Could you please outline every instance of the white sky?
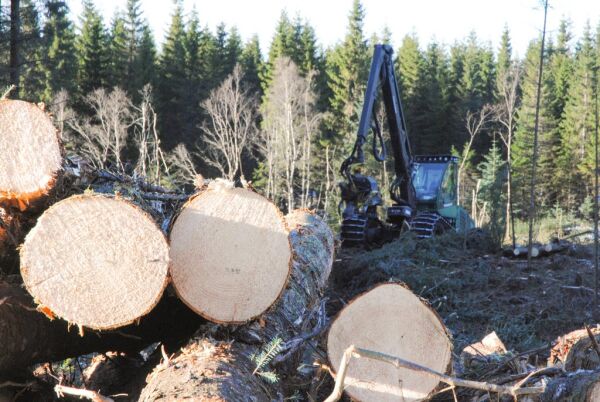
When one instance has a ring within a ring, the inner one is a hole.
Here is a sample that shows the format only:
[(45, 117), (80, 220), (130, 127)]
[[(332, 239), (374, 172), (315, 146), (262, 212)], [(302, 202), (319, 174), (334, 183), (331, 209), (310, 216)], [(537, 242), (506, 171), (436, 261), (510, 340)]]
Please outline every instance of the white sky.
[[(365, 33), (368, 38), (374, 32), (380, 33), (385, 25), (391, 29), (394, 48), (398, 46), (406, 33), (416, 32), (423, 47), (432, 37), (447, 44), (465, 38), (470, 31), (475, 31), (480, 39), (490, 41), (496, 51), (504, 25), (509, 24), (514, 50), (518, 55), (523, 55), (529, 41), (541, 31), (543, 16), (539, 0), (384, 0), (362, 0), (366, 11), (365, 24)], [(267, 50), (273, 35), (281, 10), (286, 9), (291, 19), (298, 14), (302, 17), (308, 19), (315, 29), (320, 44), (326, 47), (334, 44), (342, 39), (346, 31), (347, 17), (353, 0), (184, 0), (184, 8), (187, 14), (195, 5), (202, 25), (207, 25), (213, 30), (218, 23), (223, 22), (228, 26), (236, 25), (244, 39), (258, 33), (263, 53)], [(548, 30), (555, 33), (562, 16), (571, 19), (573, 31), (578, 38), (587, 19), (591, 24), (594, 32), (600, 20), (600, 0), (550, 0)], [(158, 43), (162, 42), (169, 25), (174, 6), (171, 0), (142, 0), (142, 9), (154, 32)], [(105, 23), (109, 22), (116, 8), (124, 8), (126, 0), (96, 0), (96, 4), (105, 16)], [(67, 0), (76, 21), (81, 12), (81, 0)]]

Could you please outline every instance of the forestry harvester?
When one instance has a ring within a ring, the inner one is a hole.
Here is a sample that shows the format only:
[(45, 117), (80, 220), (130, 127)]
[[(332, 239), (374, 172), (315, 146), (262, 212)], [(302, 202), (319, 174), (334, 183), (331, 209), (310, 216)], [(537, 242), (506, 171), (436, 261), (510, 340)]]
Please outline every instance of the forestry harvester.
[[(466, 211), (458, 205), (457, 195), (458, 159), (450, 155), (413, 156), (407, 132), (393, 65), (393, 49), (387, 45), (375, 45), (357, 137), (352, 153), (342, 164), (340, 171), (346, 181), (340, 182), (342, 214), (341, 237), (343, 246), (373, 246), (389, 241), (405, 230), (410, 230), (420, 238), (427, 238), (449, 230), (464, 231), (474, 228), (474, 223)], [(376, 178), (351, 171), (352, 165), (364, 163), (365, 159), (363, 148), (370, 130), (374, 133), (372, 147), (374, 158), (381, 163), (386, 163), (386, 148), (380, 125), (375, 114), (380, 89), (388, 125), (395, 175), (390, 187), (390, 197), (394, 204), (385, 207)]]

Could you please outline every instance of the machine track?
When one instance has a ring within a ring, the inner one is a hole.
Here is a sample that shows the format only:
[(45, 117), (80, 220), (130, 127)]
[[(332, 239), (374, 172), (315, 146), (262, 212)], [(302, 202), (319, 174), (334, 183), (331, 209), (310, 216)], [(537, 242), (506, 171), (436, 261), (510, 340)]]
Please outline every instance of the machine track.
[(429, 238), (435, 235), (438, 235), (452, 228), (452, 225), (442, 216), (435, 212), (419, 212), (415, 218), (410, 222), (411, 232), (415, 233), (418, 239)]

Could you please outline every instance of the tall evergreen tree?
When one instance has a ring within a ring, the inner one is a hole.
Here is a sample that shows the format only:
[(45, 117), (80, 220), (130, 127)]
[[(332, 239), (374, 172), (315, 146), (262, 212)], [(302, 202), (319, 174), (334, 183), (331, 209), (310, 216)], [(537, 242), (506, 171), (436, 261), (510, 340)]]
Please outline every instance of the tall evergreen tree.
[(111, 86), (118, 86), (124, 89), (130, 87), (128, 80), (128, 63), (129, 59), (128, 48), (128, 32), (127, 32), (125, 19), (123, 13), (117, 12), (114, 16), (111, 25), (109, 40), (109, 46), (110, 68), (109, 73)]
[(83, 4), (83, 14), (81, 18), (81, 32), (76, 41), (77, 55), (79, 66), (78, 86), (82, 96), (84, 96), (95, 89), (108, 85), (108, 39), (101, 15), (97, 10), (92, 0), (86, 0)]
[(126, 91), (136, 98), (141, 87), (137, 86), (139, 82), (136, 78), (139, 66), (137, 62), (139, 60), (138, 55), (140, 45), (145, 24), (142, 17), (141, 5), (140, 0), (127, 0), (126, 7), (126, 12), (124, 18), (124, 29), (126, 33), (126, 47), (127, 55), (125, 87)]
[(487, 204), (488, 218), (486, 226), (495, 245), (500, 248), (504, 237), (505, 229), (505, 216), (504, 212), (505, 202), (505, 193), (504, 189), (506, 182), (506, 165), (496, 141), (494, 140), (490, 149), (478, 167), (481, 175), (481, 185), (479, 194), (479, 198)]
[(594, 162), (594, 148), (593, 135), (595, 127), (594, 114), (593, 71), (595, 64), (595, 50), (590, 27), (587, 23), (582, 37), (579, 43), (575, 58), (574, 70), (570, 80), (567, 98), (560, 127), (562, 136), (561, 147), (559, 157), (559, 168), (567, 168), (571, 173), (569, 179), (562, 188), (566, 191), (562, 198), (568, 205), (573, 206), (582, 202), (586, 195), (592, 193), (591, 188), (593, 182)]
[(201, 117), (200, 102), (206, 90), (204, 82), (207, 78), (207, 65), (201, 57), (200, 49), (202, 41), (203, 34), (196, 10), (194, 9), (191, 14), (185, 35), (184, 48), (185, 46), (185, 79), (186, 81), (183, 106), (183, 137), (186, 141), (190, 139), (200, 123)]
[(69, 10), (67, 4), (61, 0), (51, 0), (46, 3), (47, 14), (44, 29), (44, 35), (46, 46), (46, 56), (43, 63), (45, 76), (43, 98), (46, 101), (50, 101), (55, 93), (62, 89), (64, 89), (72, 93), (75, 87), (77, 71), (77, 64), (75, 48), (75, 35), (73, 25), (69, 18)]
[(413, 150), (418, 153), (422, 153), (424, 147), (423, 142), (422, 129), (423, 119), (422, 108), (425, 104), (423, 87), (425, 71), (425, 59), (420, 49), (417, 36), (413, 33), (404, 37), (400, 46), (396, 60), (397, 78), (406, 117), (406, 122)]
[(264, 66), (262, 58), (258, 36), (254, 34), (244, 46), (240, 59), (240, 63), (244, 72), (244, 84), (252, 91), (258, 92), (262, 97), (262, 91), (260, 79)]
[(491, 49), (480, 45), (475, 33), (473, 31), (467, 39), (464, 62), (463, 66), (464, 70), (461, 84), (463, 88), (464, 111), (470, 110), (473, 111), (479, 110), (485, 104), (493, 101), (495, 85), (495, 75), (494, 68), (493, 53)]
[(504, 78), (508, 72), (511, 68), (513, 63), (512, 52), (512, 47), (509, 29), (506, 25), (502, 34), (500, 46), (498, 53), (496, 67), (496, 88), (497, 94), (501, 92), (502, 87)]
[(156, 85), (156, 61), (157, 57), (156, 52), (156, 46), (154, 40), (154, 36), (150, 27), (147, 23), (143, 23), (140, 41), (135, 62), (135, 70), (136, 72), (134, 78), (136, 82), (135, 88), (142, 88), (147, 84)]
[(45, 56), (45, 52), (43, 40), (41, 33), (37, 3), (33, 0), (21, 0), (21, 55), (20, 59), (22, 64), (21, 69), (19, 91), (19, 98), (32, 101), (39, 101), (43, 92), (45, 75), (42, 62)]
[(570, 43), (573, 38), (570, 28), (570, 21), (562, 19), (560, 23), (556, 45), (550, 55), (548, 74), (551, 75), (555, 86), (554, 97), (554, 103), (552, 106), (552, 113), (557, 120), (562, 118), (567, 97), (569, 85), (573, 71), (573, 64)]
[(451, 146), (457, 149), (463, 146), (465, 140), (464, 135), (464, 113), (463, 106), (464, 90), (462, 83), (464, 72), (465, 57), (466, 49), (463, 43), (457, 42), (450, 47), (450, 56), (448, 76), (448, 80), (446, 88), (446, 97), (447, 101), (446, 110), (446, 116), (444, 120), (446, 123)]
[(350, 14), (348, 28), (343, 42), (335, 48), (328, 60), (327, 73), (329, 80), (329, 88), (331, 92), (330, 103), (331, 114), (327, 121), (328, 139), (340, 140), (348, 146), (354, 141), (355, 129), (358, 124), (359, 116), (368, 74), (370, 56), (368, 52), (369, 48), (363, 32), (364, 18), (364, 8), (359, 0), (354, 0)]
[[(529, 199), (529, 187), (531, 180), (531, 161), (533, 149), (533, 140), (536, 100), (541, 40), (536, 40), (531, 42), (527, 50), (524, 64), (523, 77), (521, 86), (522, 92), (522, 98), (517, 117), (517, 125), (512, 150), (512, 171), (514, 194), (513, 204), (516, 211), (522, 213), (527, 210)], [(544, 203), (550, 202), (554, 189), (549, 184), (545, 176), (553, 170), (550, 165), (551, 161), (547, 156), (551, 154), (549, 137), (555, 128), (556, 122), (551, 113), (551, 80), (549, 74), (544, 74), (542, 82), (540, 109), (539, 132), (539, 154), (537, 170), (539, 174), (537, 193), (539, 197), (537, 202)], [(543, 61), (547, 64), (547, 56)]]
[(185, 89), (187, 84), (185, 68), (186, 54), (184, 43), (186, 34), (183, 19), (182, 1), (178, 0), (175, 4), (175, 8), (159, 62), (158, 71), (157, 96), (162, 114), (161, 125), (161, 133), (163, 141), (167, 148), (171, 148), (184, 139), (183, 132), (183, 116), (182, 112), (185, 108)]
[(285, 56), (293, 60), (294, 60), (293, 54), (295, 46), (294, 39), (295, 30), (285, 10), (282, 10), (279, 19), (275, 28), (275, 33), (271, 42), (265, 67), (261, 80), (263, 89), (263, 93), (269, 86), (272, 78), (275, 63), (278, 58)]
[(230, 28), (228, 33), (227, 38), (225, 49), (225, 62), (226, 68), (224, 72), (226, 76), (230, 75), (233, 71), (233, 69), (240, 59), (241, 54), (243, 49), (242, 40), (237, 28), (234, 26)]
[(421, 144), (422, 142), (423, 150), (416, 150), (421, 153), (448, 153), (450, 150), (450, 136), (446, 129), (446, 125), (444, 120), (447, 108), (447, 94), (446, 90), (448, 81), (448, 61), (443, 48), (433, 40), (429, 45), (425, 54), (424, 72), (423, 76), (424, 82), (421, 86), (423, 93), (420, 97), (422, 105), (420, 113), (420, 118), (416, 121), (420, 123), (420, 132), (414, 134), (422, 136)]

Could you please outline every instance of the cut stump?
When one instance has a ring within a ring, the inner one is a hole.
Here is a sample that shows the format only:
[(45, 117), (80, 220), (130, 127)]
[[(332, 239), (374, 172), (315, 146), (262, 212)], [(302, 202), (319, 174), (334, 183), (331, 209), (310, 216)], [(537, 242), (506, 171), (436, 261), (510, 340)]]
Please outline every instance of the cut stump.
[(181, 299), (193, 310), (208, 320), (219, 323), (244, 323), (262, 314), (277, 300), (285, 287), (290, 273), (291, 251), (284, 219), (276, 206), (262, 196), (249, 189), (234, 188), (227, 183), (217, 182), (191, 200), (183, 207), (173, 226), (170, 236), (171, 248), (171, 273), (173, 285)]
[[(391, 283), (378, 286), (354, 299), (341, 311), (333, 323), (329, 332), (327, 342), (328, 356), (333, 368), (337, 372), (344, 352), (350, 345), (399, 357), (429, 368), (438, 372), (447, 373), (451, 367), (452, 345), (447, 330), (436, 313), (419, 298), (401, 284)], [(345, 382), (347, 394), (358, 401), (410, 401), (423, 400), (435, 390), (439, 383), (437, 379), (423, 373), (395, 367), (383, 362), (367, 359), (357, 359), (350, 362)]]
[(27, 102), (15, 100), (0, 100), (0, 204), (16, 205), (21, 209), (25, 209), (29, 203), (47, 194), (54, 184), (57, 175), (62, 165), (61, 147), (57, 133), (49, 116), (37, 106)]
[(126, 325), (149, 312), (158, 302), (167, 283), (168, 263), (168, 245), (162, 233), (149, 216), (140, 209), (127, 201), (98, 195), (83, 195), (69, 197), (45, 211), (27, 237), (21, 251), (21, 272), (26, 288), (40, 306), (41, 310), (64, 319), (71, 323), (95, 329), (111, 329)]

